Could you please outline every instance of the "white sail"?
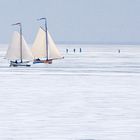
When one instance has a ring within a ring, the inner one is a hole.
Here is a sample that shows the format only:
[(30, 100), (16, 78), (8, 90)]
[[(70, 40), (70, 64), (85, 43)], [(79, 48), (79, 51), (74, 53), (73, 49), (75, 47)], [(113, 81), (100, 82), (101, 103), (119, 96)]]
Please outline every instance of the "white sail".
[(48, 34), (47, 33), (48, 37), (48, 43), (49, 57), (48, 55), (49, 59), (58, 59), (63, 57), (58, 49), (55, 44), (49, 32), (47, 32)]
[[(46, 32), (48, 33), (47, 35), (48, 39), (48, 49), (47, 51), (46, 44), (46, 33), (42, 28), (39, 28), (39, 30), (37, 34), (36, 38), (33, 44), (32, 51), (34, 57), (37, 58), (44, 58), (48, 57), (48, 59), (57, 59), (62, 58), (62, 56), (60, 52), (57, 48), (50, 34), (49, 33), (50, 32)], [(48, 54), (47, 52), (48, 50)]]
[[(5, 57), (6, 58), (10, 60), (17, 60), (21, 59), (20, 44), (20, 35), (19, 33), (15, 31), (13, 34), (11, 42), (7, 51), (7, 53)], [(33, 56), (31, 51), (26, 42), (23, 36), (22, 37), (22, 59), (25, 60), (33, 60)]]
[(40, 27), (36, 37), (32, 47), (31, 49), (34, 57), (37, 58), (46, 58), (46, 53), (47, 55), (46, 48), (46, 42), (45, 41), (46, 39), (44, 29), (43, 31)]

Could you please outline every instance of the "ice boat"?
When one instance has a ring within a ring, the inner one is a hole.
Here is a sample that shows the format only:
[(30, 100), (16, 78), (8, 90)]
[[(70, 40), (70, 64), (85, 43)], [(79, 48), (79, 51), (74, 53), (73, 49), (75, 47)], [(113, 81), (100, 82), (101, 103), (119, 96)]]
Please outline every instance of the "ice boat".
[(9, 45), (5, 58), (9, 60), (10, 62), (10, 66), (16, 67), (20, 66), (21, 67), (28, 67), (30, 66), (29, 62), (32, 61), (33, 61), (33, 57), (32, 53), (25, 40), (22, 34), (22, 28), (21, 23), (17, 23), (12, 25), (19, 25), (20, 27), (20, 33), (16, 31), (14, 31), (11, 42)]
[(44, 19), (45, 21), (45, 31), (41, 26), (39, 29), (36, 37), (32, 47), (31, 49), (34, 57), (34, 62), (33, 62), (34, 64), (39, 63), (53, 64), (52, 63), (52, 61), (57, 59), (61, 59), (64, 58), (61, 54), (57, 47), (56, 46), (56, 45), (50, 34), (47, 29), (47, 22), (46, 18), (40, 18), (42, 19), (38, 19), (40, 20)]

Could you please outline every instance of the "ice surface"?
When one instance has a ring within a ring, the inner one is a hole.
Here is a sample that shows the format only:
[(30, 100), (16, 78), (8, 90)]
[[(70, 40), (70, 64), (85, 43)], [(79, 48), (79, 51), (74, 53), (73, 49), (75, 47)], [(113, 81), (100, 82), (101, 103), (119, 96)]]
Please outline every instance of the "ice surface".
[[(88, 139), (93, 140), (140, 140), (140, 46), (101, 45), (61, 45), (59, 46), (65, 57), (65, 60), (56, 60), (52, 65), (38, 64), (34, 65), (30, 68), (10, 68), (7, 60), (3, 59), (7, 47), (1, 45), (0, 52), (0, 140), (84, 140)], [(70, 51), (68, 54), (64, 51), (67, 47)], [(79, 48), (82, 48), (83, 52), (79, 54)], [(72, 52), (75, 47), (76, 49), (76, 53)], [(118, 53), (118, 49), (121, 49), (121, 53)]]

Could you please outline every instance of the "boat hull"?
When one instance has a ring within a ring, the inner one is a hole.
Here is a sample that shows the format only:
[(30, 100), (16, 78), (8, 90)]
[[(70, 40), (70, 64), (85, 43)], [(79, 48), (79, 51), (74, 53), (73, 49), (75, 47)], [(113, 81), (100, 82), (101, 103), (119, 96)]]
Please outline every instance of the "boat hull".
[(46, 64), (52, 64), (52, 59), (48, 60), (34, 60), (33, 64), (43, 63)]
[(10, 67), (30, 67), (31, 65), (25, 62), (20, 63), (22, 62), (12, 62), (11, 60), (10, 65)]

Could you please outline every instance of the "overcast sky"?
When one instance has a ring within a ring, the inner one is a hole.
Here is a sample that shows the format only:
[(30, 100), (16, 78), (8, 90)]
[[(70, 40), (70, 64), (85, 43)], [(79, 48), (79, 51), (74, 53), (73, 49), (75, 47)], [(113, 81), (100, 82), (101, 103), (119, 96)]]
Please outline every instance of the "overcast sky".
[(32, 43), (34, 39), (39, 26), (42, 24), (35, 20), (40, 17), (46, 17), (48, 20), (48, 28), (53, 37), (55, 41), (60, 42), (73, 42), (88, 43), (86, 42), (95, 43), (129, 43), (140, 44), (140, 0), (0, 0), (0, 43), (8, 43), (11, 37), (12, 31), (19, 29), (10, 25), (13, 23), (21, 21), (23, 25), (23, 33), (26, 40), (30, 43)]

